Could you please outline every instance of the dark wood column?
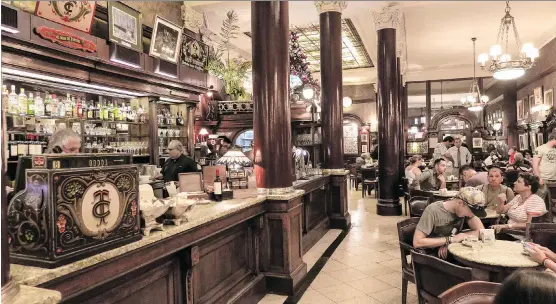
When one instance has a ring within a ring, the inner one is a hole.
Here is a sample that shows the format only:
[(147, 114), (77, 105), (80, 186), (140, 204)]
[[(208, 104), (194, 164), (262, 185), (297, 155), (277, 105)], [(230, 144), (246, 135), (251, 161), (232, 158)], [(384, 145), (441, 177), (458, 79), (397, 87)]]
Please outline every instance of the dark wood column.
[(194, 130), (195, 124), (195, 115), (196, 107), (194, 106), (187, 106), (187, 140), (188, 138), (187, 147), (189, 152), (189, 156), (193, 158), (194, 158), (194, 153), (195, 153), (194, 149), (195, 145), (195, 134)]
[(262, 194), (292, 192), (292, 172), (291, 117), (289, 101), (289, 29), (288, 2), (276, 1), (258, 1), (251, 4), (252, 14), (252, 39), (254, 127), (254, 160), (257, 186)]
[[(394, 27), (396, 16), (392, 16), (392, 12), (386, 12), (381, 14), (389, 14), (389, 18), (383, 18), (375, 16), (375, 24), (377, 28), (378, 43), (377, 60), (378, 88), (378, 105), (379, 161), (378, 177), (379, 181), (379, 197), (377, 205), (377, 214), (382, 215), (401, 215), (402, 212), (398, 194), (400, 159), (400, 145), (399, 138), (402, 134), (401, 131), (400, 116), (401, 116), (398, 97), (399, 88), (398, 87), (396, 53), (396, 31)], [(389, 22), (383, 22), (383, 20), (389, 20)]]
[(431, 81), (426, 81), (426, 120), (427, 128), (430, 128), (430, 125), (432, 117), (431, 116), (432, 111), (431, 92), (432, 94), (431, 87)]
[(342, 229), (348, 229), (352, 223), (348, 212), (347, 195), (347, 173), (344, 166), (343, 141), (343, 107), (342, 100), (343, 96), (342, 87), (342, 37), (341, 12), (347, 6), (346, 1), (316, 1), (315, 5), (320, 15), (321, 98), (322, 106), (321, 120), (324, 156), (324, 164), (325, 172), (331, 175), (331, 183), (328, 200), (331, 223), (331, 228)]
[(400, 71), (400, 59), (401, 58), (397, 57), (396, 62), (396, 76), (397, 80), (398, 100), (398, 110), (400, 114), (398, 123), (400, 131), (399, 142), (400, 151), (399, 154), (399, 181), (401, 186), (402, 179), (405, 175), (404, 170), (405, 172), (404, 164), (405, 156), (404, 141), (405, 143), (404, 132), (404, 118), (403, 113), (402, 88), (403, 88), (401, 72)]

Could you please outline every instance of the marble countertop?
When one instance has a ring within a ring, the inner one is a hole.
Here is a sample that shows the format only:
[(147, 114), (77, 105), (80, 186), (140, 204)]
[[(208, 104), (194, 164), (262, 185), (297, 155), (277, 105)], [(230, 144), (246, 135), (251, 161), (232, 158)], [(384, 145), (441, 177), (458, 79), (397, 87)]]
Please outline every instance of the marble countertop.
[[(11, 266), (11, 274), (15, 283), (31, 286), (36, 286), (71, 273), (94, 265), (148, 245), (180, 233), (190, 230), (207, 223), (227, 216), (247, 208), (264, 202), (268, 196), (256, 196), (256, 193), (253, 197), (216, 202), (205, 205), (197, 205), (190, 211), (186, 213), (189, 221), (177, 226), (170, 225), (164, 226), (164, 231), (153, 231), (148, 237), (144, 235), (141, 240), (107, 251), (92, 256), (69, 264), (52, 269), (43, 268), (13, 264)], [(284, 197), (302, 195), (303, 190), (297, 190), (293, 193), (284, 195)]]
[(296, 188), (300, 187), (312, 181), (329, 177), (326, 175), (317, 175), (315, 176), (311, 176), (307, 178), (309, 179), (303, 180), (297, 180), (293, 182), (293, 187)]
[(61, 302), (61, 293), (57, 291), (53, 290), (45, 289), (22, 285), (19, 292), (16, 297), (15, 301), (10, 304), (55, 304)]

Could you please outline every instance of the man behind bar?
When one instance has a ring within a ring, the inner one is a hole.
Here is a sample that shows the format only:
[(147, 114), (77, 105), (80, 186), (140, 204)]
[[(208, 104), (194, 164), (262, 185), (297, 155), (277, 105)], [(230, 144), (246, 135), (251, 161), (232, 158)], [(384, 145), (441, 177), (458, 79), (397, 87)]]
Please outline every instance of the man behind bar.
[(79, 153), (81, 146), (81, 137), (77, 133), (70, 129), (60, 129), (53, 133), (47, 148), (46, 153)]

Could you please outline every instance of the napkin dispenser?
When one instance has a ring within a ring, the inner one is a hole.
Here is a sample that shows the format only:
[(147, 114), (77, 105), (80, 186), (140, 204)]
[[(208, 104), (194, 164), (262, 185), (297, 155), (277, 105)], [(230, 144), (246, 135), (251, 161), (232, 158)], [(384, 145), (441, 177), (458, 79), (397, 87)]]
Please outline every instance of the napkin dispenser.
[(495, 234), (494, 229), (480, 229), (480, 240), (484, 243), (491, 243), (495, 241)]

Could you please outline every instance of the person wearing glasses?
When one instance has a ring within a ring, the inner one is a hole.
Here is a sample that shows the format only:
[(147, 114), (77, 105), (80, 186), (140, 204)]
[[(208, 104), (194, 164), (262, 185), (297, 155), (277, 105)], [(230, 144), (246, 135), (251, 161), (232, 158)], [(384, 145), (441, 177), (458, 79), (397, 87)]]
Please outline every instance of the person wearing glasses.
[(164, 179), (165, 182), (178, 181), (180, 173), (197, 172), (197, 165), (195, 161), (189, 157), (184, 154), (184, 148), (181, 142), (177, 140), (172, 140), (168, 146), (168, 151), (169, 157), (164, 164), (161, 173), (157, 177), (157, 179)]
[(45, 153), (79, 153), (81, 146), (81, 138), (79, 134), (70, 129), (59, 129), (53, 133), (48, 146)]

